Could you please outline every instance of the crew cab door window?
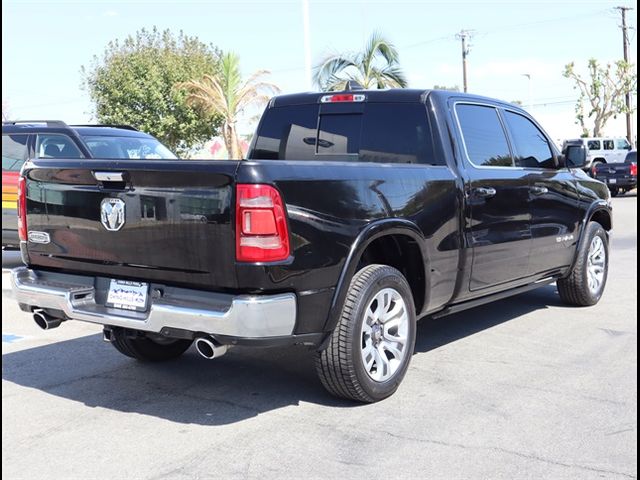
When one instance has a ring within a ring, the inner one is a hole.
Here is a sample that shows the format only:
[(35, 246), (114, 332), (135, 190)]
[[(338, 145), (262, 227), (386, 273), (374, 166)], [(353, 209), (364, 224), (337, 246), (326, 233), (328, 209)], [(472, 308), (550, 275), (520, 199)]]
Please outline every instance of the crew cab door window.
[(61, 158), (70, 159), (83, 158), (82, 154), (71, 138), (63, 134), (38, 134), (36, 145), (36, 158)]
[(612, 140), (604, 140), (603, 142), (603, 146), (604, 150), (614, 150), (614, 141)]
[(467, 104), (458, 104), (455, 108), (468, 158), (474, 165), (484, 167), (513, 167), (513, 162), (505, 133), (495, 108), (487, 106)]
[(2, 171), (19, 172), (27, 157), (28, 146), (27, 148), (28, 134), (17, 134), (13, 135), (5, 134), (2, 137)]
[(513, 141), (515, 165), (519, 167), (536, 168), (556, 168), (551, 148), (545, 136), (535, 124), (525, 117), (519, 114), (505, 110), (505, 119)]

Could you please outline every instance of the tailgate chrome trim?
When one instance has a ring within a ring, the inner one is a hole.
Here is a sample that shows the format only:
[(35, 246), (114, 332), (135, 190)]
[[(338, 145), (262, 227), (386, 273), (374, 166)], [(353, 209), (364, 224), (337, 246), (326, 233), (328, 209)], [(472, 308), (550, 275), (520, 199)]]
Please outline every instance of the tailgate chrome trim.
[(157, 296), (150, 292), (150, 307), (148, 312), (137, 312), (106, 307), (96, 302), (95, 277), (30, 270), (26, 267), (19, 267), (11, 270), (11, 286), (16, 299), (21, 305), (62, 311), (68, 318), (105, 325), (159, 333), (166, 327), (213, 335), (248, 338), (260, 338), (292, 335), (296, 321), (296, 295), (292, 293), (269, 295), (235, 295), (167, 287), (167, 295)]
[(93, 175), (96, 180), (103, 182), (124, 182), (124, 176), (123, 172), (117, 172), (97, 171), (93, 171)]

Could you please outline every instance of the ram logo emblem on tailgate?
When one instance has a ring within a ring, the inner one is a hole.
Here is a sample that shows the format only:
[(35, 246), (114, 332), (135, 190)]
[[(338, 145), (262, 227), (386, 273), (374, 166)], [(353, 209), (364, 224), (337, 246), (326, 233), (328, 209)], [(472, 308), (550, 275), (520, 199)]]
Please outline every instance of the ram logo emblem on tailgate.
[(101, 222), (106, 229), (110, 231), (118, 231), (125, 225), (125, 203), (121, 199), (115, 198), (104, 198), (101, 203)]

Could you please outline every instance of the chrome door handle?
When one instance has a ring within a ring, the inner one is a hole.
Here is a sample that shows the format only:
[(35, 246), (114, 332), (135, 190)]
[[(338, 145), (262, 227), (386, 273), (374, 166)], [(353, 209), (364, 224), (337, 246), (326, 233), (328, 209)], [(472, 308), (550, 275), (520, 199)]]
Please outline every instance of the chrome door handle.
[(539, 186), (534, 186), (530, 188), (531, 193), (532, 193), (535, 195), (542, 195), (548, 193), (548, 189), (547, 187)]
[(496, 189), (491, 187), (480, 187), (472, 189), (472, 193), (475, 195), (482, 198), (490, 198), (496, 195)]

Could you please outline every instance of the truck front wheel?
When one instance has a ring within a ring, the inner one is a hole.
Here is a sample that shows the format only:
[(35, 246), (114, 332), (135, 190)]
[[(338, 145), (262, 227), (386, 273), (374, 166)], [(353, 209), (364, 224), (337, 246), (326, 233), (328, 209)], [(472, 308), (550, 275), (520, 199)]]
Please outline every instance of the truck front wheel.
[(190, 346), (193, 341), (182, 339), (171, 339), (159, 336), (155, 339), (138, 332), (119, 328), (113, 328), (111, 334), (111, 344), (121, 353), (129, 357), (142, 361), (149, 361), (153, 362), (169, 360), (177, 357), (183, 354)]
[(323, 385), (332, 395), (363, 402), (375, 402), (390, 396), (396, 391), (406, 372), (414, 349), (416, 333), (416, 322), (415, 309), (411, 290), (404, 276), (396, 269), (386, 265), (369, 265), (357, 272), (351, 281), (341, 314), (327, 348), (317, 353), (316, 369)]
[(609, 259), (608, 240), (606, 232), (598, 222), (588, 222), (584, 233), (585, 237), (577, 253), (577, 259), (570, 274), (566, 277), (558, 280), (557, 285), (560, 296), (564, 303), (577, 306), (589, 306), (597, 304), (604, 291), (607, 279)]

